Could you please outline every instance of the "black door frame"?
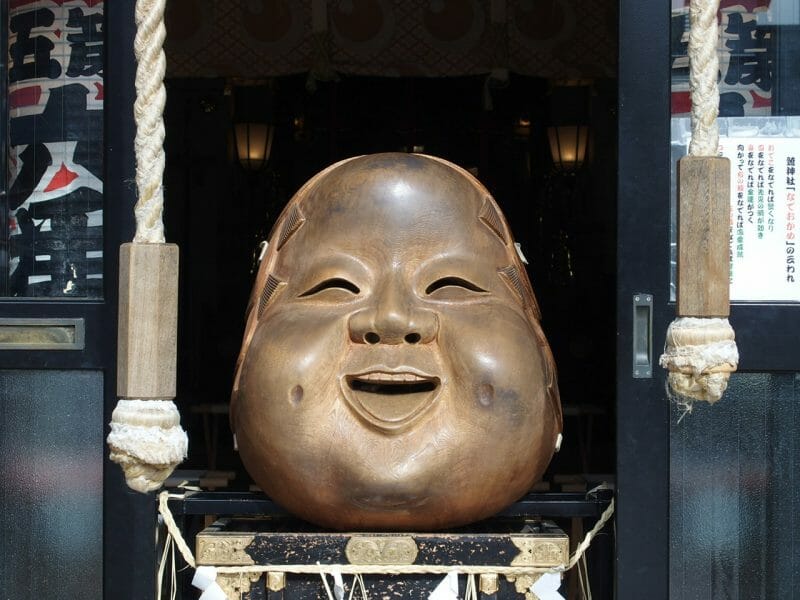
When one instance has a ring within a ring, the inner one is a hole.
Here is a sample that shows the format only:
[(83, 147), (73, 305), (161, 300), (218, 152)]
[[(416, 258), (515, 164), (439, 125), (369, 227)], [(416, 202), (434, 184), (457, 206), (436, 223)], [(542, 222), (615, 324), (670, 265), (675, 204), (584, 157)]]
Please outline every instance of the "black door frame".
[[(632, 297), (639, 292), (652, 293), (655, 306), (667, 306), (669, 299), (669, 226), (670, 156), (669, 145), (670, 95), (669, 75), (670, 41), (669, 35), (670, 1), (621, 0), (619, 4), (618, 196), (617, 317), (617, 564), (617, 596), (620, 600), (667, 599), (669, 591), (669, 407), (664, 391), (664, 375), (658, 367), (650, 379), (633, 379), (632, 374)], [(664, 335), (671, 316), (670, 310), (654, 310), (653, 349), (663, 347)]]
[[(663, 374), (656, 372), (651, 380), (631, 378), (632, 297), (635, 292), (651, 292), (659, 303), (666, 304), (669, 297), (669, 177), (669, 43), (670, 3), (621, 0), (619, 20), (619, 134), (617, 368), (617, 467), (618, 497), (617, 532), (617, 594), (620, 599), (648, 597), (653, 599), (668, 598), (669, 486), (669, 406), (663, 394)], [(116, 248), (123, 240), (131, 239), (133, 232), (134, 179), (135, 165), (132, 143), (135, 135), (132, 108), (135, 97), (133, 43), (135, 28), (133, 1), (106, 4), (107, 67), (106, 72), (106, 220), (124, 225), (118, 228), (121, 237), (107, 254), (106, 281), (115, 283), (117, 267)], [(118, 467), (106, 459), (104, 511), (105, 596), (117, 598), (149, 598), (155, 589), (154, 498), (127, 490)], [(670, 315), (668, 310), (655, 311), (654, 348), (661, 347)], [(110, 421), (115, 398), (115, 376), (107, 374), (106, 422)], [(107, 304), (116, 307), (117, 289), (108, 289)]]
[[(619, 128), (617, 300), (617, 593), (619, 599), (667, 599), (669, 592), (669, 417), (669, 402), (665, 390), (665, 373), (657, 366), (651, 379), (632, 378), (632, 296), (638, 292), (650, 292), (654, 297), (653, 352), (655, 360), (664, 344), (666, 329), (675, 312), (675, 303), (670, 301), (669, 242), (671, 167), (670, 136), (670, 2), (643, 2), (639, 0), (621, 0), (619, 23)], [(800, 306), (788, 303), (737, 303), (731, 306), (731, 319), (740, 353), (739, 372), (800, 371), (800, 346), (796, 342), (800, 324)]]
[[(134, 55), (135, 19), (135, 1), (113, 1), (105, 3), (105, 28), (106, 55), (104, 108), (105, 126), (105, 173), (104, 184), (106, 233), (106, 305), (114, 314), (108, 316), (106, 338), (112, 342), (104, 349), (113, 359), (114, 370), (106, 372), (105, 407), (105, 424), (110, 423), (112, 411), (116, 403), (116, 373), (119, 246), (133, 239), (135, 224), (133, 208), (136, 200), (134, 140), (136, 132), (132, 108), (136, 96), (134, 83), (136, 63)], [(130, 490), (125, 483), (120, 467), (109, 460), (107, 453), (104, 460), (104, 598), (139, 600), (154, 597), (156, 589), (156, 502), (154, 493), (143, 494)]]
[[(669, 407), (663, 395), (663, 375), (657, 372), (652, 379), (631, 379), (631, 302), (634, 292), (651, 292), (660, 303), (669, 299), (669, 221), (669, 2), (643, 2), (639, 0), (621, 0), (619, 19), (619, 160), (618, 209), (617, 412), (617, 594), (620, 599), (649, 597), (655, 600), (668, 597), (668, 433)], [(107, 254), (107, 281), (115, 283), (117, 267), (116, 246), (133, 236), (133, 206), (135, 202), (133, 140), (135, 135), (132, 108), (135, 97), (133, 43), (135, 31), (134, 2), (109, 2), (106, 6), (106, 174), (107, 220), (123, 224), (115, 248)], [(129, 491), (122, 480), (120, 469), (106, 459), (104, 511), (105, 596), (111, 598), (148, 598), (155, 590), (154, 497)], [(669, 318), (664, 310), (655, 312), (654, 347), (660, 347)], [(106, 423), (110, 420), (115, 400), (115, 377), (107, 375)], [(108, 289), (108, 303), (116, 307), (117, 289)], [(648, 252), (638, 251), (646, 243)]]
[[(4, 369), (83, 369), (102, 370), (104, 381), (104, 425), (106, 434), (116, 400), (116, 373), (119, 247), (122, 242), (132, 239), (134, 228), (133, 206), (135, 202), (133, 141), (135, 132), (132, 109), (135, 96), (133, 44), (135, 30), (134, 2), (107, 2), (105, 6), (104, 133), (104, 193), (103, 266), (104, 298), (97, 300), (2, 298), (0, 304), (4, 317), (35, 318), (84, 318), (86, 328), (85, 349), (68, 351), (0, 350), (0, 362)], [(137, 600), (154, 597), (156, 554), (155, 536), (156, 516), (154, 494), (143, 495), (129, 490), (125, 484), (120, 467), (108, 460), (108, 451), (103, 452), (103, 514), (98, 516), (103, 522), (103, 597), (108, 598)], [(7, 19), (7, 7), (5, 2), (0, 17)], [(6, 148), (4, 144), (0, 158), (6, 158)], [(5, 85), (0, 91), (7, 96)]]

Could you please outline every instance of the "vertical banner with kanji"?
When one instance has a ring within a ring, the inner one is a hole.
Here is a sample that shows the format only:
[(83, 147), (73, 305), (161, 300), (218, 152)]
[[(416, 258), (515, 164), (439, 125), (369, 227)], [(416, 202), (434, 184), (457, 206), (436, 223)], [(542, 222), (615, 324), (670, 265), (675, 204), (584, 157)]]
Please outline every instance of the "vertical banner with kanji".
[(800, 140), (796, 138), (769, 137), (753, 138), (726, 137), (721, 139), (721, 153), (731, 160), (731, 211), (730, 262), (731, 299), (741, 301), (800, 301), (800, 272), (798, 268), (798, 243), (797, 168), (800, 155)]
[(11, 296), (80, 297), (102, 297), (103, 259), (102, 227), (103, 217), (103, 87), (104, 45), (102, 0), (9, 0), (8, 40), (9, 186), (5, 210), (8, 224), (8, 264), (4, 266), (8, 279), (6, 294)]

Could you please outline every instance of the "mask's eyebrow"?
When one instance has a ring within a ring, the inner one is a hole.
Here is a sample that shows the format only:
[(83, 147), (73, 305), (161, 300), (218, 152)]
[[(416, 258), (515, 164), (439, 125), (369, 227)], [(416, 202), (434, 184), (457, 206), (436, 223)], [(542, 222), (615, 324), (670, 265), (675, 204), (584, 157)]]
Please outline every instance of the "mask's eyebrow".
[(353, 255), (341, 252), (333, 251), (328, 251), (323, 256), (316, 258), (311, 258), (303, 261), (298, 279), (307, 279), (331, 276), (349, 275), (355, 277), (361, 277), (366, 278), (369, 274), (369, 269), (365, 263)]
[(484, 201), (478, 215), (479, 220), (493, 232), (501, 241), (505, 246), (507, 242), (502, 223), (502, 220), (493, 204), (488, 198), (484, 198)]

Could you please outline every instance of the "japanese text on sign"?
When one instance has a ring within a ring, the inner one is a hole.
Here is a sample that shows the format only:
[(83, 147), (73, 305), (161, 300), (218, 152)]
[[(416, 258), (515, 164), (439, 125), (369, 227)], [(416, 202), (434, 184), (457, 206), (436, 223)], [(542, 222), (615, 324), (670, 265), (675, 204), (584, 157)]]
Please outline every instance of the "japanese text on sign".
[(721, 154), (731, 160), (731, 206), (730, 261), (731, 301), (800, 301), (800, 274), (797, 270), (797, 232), (796, 181), (797, 157), (800, 153), (800, 138), (721, 138)]

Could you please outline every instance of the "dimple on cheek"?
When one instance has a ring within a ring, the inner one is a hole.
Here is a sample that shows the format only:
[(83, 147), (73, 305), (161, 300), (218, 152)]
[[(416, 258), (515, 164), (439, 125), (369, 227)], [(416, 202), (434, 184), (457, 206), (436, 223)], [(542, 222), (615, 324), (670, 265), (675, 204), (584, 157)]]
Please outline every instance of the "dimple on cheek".
[(296, 385), (291, 388), (289, 395), (289, 401), (292, 406), (298, 406), (303, 399), (304, 393), (304, 388), (300, 385)]
[(476, 385), (474, 395), (476, 402), (481, 408), (490, 409), (496, 406), (502, 407), (502, 411), (511, 412), (517, 411), (520, 400), (520, 395), (518, 391), (509, 387), (501, 386), (497, 386), (492, 383), (485, 382)]
[(478, 385), (476, 391), (476, 398), (479, 405), (485, 408), (489, 408), (494, 404), (495, 398), (495, 391), (494, 386), (489, 383), (483, 383)]

